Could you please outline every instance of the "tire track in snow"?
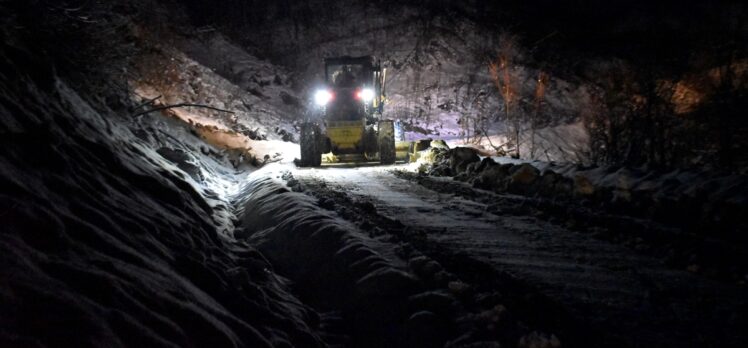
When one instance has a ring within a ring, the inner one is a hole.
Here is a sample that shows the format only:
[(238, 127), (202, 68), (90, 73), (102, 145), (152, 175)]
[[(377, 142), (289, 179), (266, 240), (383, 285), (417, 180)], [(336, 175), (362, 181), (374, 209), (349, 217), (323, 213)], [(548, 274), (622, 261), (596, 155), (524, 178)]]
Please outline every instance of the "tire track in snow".
[(453, 252), (464, 253), (481, 262), (532, 285), (542, 293), (559, 302), (590, 324), (612, 334), (624, 345), (665, 345), (694, 346), (712, 343), (715, 336), (726, 344), (738, 342), (736, 323), (730, 321), (727, 314), (745, 304), (738, 290), (680, 271), (668, 269), (657, 259), (636, 254), (620, 245), (597, 240), (529, 216), (488, 214), (486, 205), (451, 194), (439, 193), (393, 175), (380, 167), (300, 171), (296, 177), (314, 177), (340, 187), (349, 194), (373, 200), (378, 213), (412, 227), (428, 231), (427, 240)]

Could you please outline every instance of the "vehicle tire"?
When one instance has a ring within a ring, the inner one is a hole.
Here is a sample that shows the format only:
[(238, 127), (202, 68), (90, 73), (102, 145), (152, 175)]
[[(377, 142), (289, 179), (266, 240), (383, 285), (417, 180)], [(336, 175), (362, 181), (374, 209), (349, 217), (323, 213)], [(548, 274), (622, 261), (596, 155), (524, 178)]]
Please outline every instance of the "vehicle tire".
[(393, 121), (380, 121), (378, 125), (378, 139), (380, 163), (383, 164), (390, 164), (395, 163), (396, 157), (396, 153)]
[(378, 145), (377, 132), (373, 126), (367, 126), (363, 135), (361, 143), (361, 147), (366, 158), (369, 159), (375, 159), (377, 154), (379, 150)]
[(299, 165), (305, 167), (319, 167), (321, 164), (321, 141), (322, 135), (318, 125), (310, 123), (305, 123), (301, 125), (300, 136), (300, 147), (301, 157)]

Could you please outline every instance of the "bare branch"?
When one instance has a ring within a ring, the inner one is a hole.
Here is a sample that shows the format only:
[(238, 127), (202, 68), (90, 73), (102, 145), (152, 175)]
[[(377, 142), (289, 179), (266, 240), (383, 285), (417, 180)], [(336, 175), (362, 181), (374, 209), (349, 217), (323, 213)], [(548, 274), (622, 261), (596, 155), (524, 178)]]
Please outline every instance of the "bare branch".
[(146, 105), (150, 105), (151, 104), (162, 97), (161, 95), (160, 95), (156, 97), (148, 100), (130, 109), (132, 110), (129, 111), (134, 111)]
[(226, 113), (235, 114), (235, 112), (233, 111), (226, 110), (200, 104), (184, 103), (179, 103), (181, 104), (167, 105), (158, 107), (145, 111), (133, 115), (130, 117), (136, 117), (153, 112), (168, 109), (182, 107), (195, 107), (206, 108), (212, 110)]

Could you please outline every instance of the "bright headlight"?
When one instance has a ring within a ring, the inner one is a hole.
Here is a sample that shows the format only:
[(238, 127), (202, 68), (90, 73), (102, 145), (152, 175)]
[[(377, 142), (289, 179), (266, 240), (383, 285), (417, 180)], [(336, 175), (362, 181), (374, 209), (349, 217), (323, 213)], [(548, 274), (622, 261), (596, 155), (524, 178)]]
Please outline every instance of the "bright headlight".
[(368, 102), (374, 99), (374, 92), (372, 89), (368, 88), (363, 88), (365, 89), (361, 90), (360, 95), (361, 99), (365, 102)]
[(321, 106), (325, 106), (333, 97), (333, 95), (328, 91), (323, 89), (317, 91), (314, 96), (315, 102), (317, 105)]

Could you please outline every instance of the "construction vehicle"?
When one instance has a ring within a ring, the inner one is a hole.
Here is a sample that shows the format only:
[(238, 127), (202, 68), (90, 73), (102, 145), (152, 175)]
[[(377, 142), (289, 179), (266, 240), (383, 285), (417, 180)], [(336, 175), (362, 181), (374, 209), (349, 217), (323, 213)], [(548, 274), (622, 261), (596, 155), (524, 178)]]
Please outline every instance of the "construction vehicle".
[(314, 101), (318, 112), (312, 114), (317, 116), (308, 118), (301, 124), (300, 135), (301, 158), (298, 164), (302, 166), (317, 167), (321, 165), (324, 157), (326, 163), (345, 162), (368, 162), (377, 161), (382, 164), (393, 164), (396, 158), (394, 121), (382, 119), (383, 104), (385, 99), (384, 86), (386, 71), (369, 56), (359, 57), (347, 57), (325, 58), (325, 86), (315, 92)]

